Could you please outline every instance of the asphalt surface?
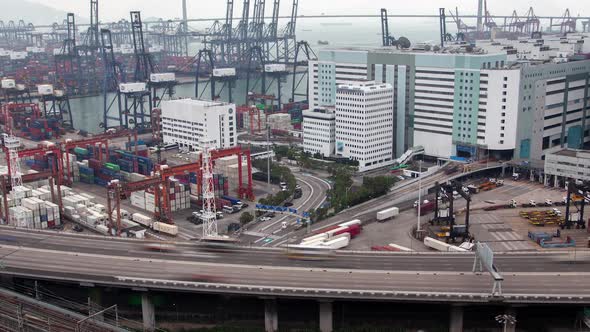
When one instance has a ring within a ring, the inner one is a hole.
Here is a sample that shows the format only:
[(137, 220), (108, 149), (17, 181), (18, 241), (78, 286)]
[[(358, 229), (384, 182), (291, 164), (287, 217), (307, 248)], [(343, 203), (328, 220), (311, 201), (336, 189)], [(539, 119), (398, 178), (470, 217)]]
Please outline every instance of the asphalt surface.
[[(493, 282), (488, 273), (472, 274), (473, 253), (443, 254), (439, 253), (417, 254), (350, 252), (339, 252), (330, 260), (313, 262), (288, 259), (283, 251), (276, 249), (238, 248), (229, 252), (214, 252), (203, 250), (194, 243), (176, 243), (171, 252), (155, 252), (144, 249), (148, 241), (127, 240), (81, 235), (44, 232), (28, 232), (0, 226), (0, 259), (2, 266), (0, 273), (18, 275), (44, 279), (111, 284), (134, 287), (158, 284), (171, 289), (193, 288), (204, 283), (221, 292), (220, 287), (235, 287), (225, 292), (242, 293), (252, 291), (252, 287), (274, 294), (287, 289), (308, 296), (319, 294), (310, 292), (329, 292), (352, 297), (354, 292), (371, 295), (371, 292), (399, 292), (440, 294), (449, 298), (458, 294), (477, 294), (481, 299), (490, 294)], [(532, 299), (536, 296), (553, 296), (546, 301), (558, 301), (557, 295), (564, 301), (590, 301), (590, 255), (588, 251), (577, 251), (574, 258), (563, 253), (523, 254), (496, 254), (495, 262), (504, 277), (503, 288), (504, 294)]]
[[(20, 252), (20, 247), (62, 253), (96, 254), (116, 257), (158, 259), (169, 261), (182, 261), (259, 266), (273, 266), (327, 268), (385, 271), (421, 271), (444, 272), (472, 272), (474, 253), (427, 253), (419, 254), (355, 252), (340, 251), (330, 259), (323, 261), (305, 261), (288, 259), (285, 250), (250, 247), (237, 247), (229, 252), (209, 251), (199, 246), (198, 242), (180, 242), (175, 244), (159, 243), (162, 251), (146, 250), (145, 245), (159, 242), (117, 239), (105, 237), (73, 234), (62, 234), (49, 232), (28, 232), (1, 226), (0, 247), (15, 247), (15, 253)], [(500, 270), (506, 273), (529, 272), (590, 272), (590, 251), (579, 251), (575, 252), (531, 253), (495, 255), (495, 263)], [(0, 256), (0, 260), (14, 256), (10, 254), (6, 257)], [(165, 251), (171, 245), (174, 250)]]
[[(241, 241), (261, 246), (271, 246), (284, 239), (290, 234), (296, 230), (298, 218), (290, 215), (283, 215), (276, 213), (274, 218), (268, 221), (255, 224), (246, 231), (242, 233)], [(296, 178), (298, 183), (302, 189), (302, 197), (293, 201), (293, 208), (296, 208), (300, 213), (320, 207), (326, 201), (326, 190), (330, 189), (330, 184), (324, 180), (311, 174), (303, 172), (294, 172)], [(285, 220), (288, 225), (286, 229), (282, 228), (282, 224)]]

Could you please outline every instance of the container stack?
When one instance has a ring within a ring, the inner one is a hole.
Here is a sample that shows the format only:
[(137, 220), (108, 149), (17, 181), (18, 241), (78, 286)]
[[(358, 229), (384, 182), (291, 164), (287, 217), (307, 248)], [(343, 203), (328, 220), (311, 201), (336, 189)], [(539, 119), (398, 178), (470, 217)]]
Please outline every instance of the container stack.
[[(213, 174), (214, 192), (216, 197), (220, 197), (229, 195), (229, 182), (228, 177), (221, 174)], [(201, 188), (199, 188), (197, 174), (195, 173), (190, 173), (189, 178), (189, 182), (190, 194), (194, 196), (199, 196)]]
[(170, 178), (169, 181), (169, 199), (171, 211), (178, 211), (190, 208), (190, 194), (189, 187), (185, 185), (180, 183), (178, 179)]
[(138, 145), (138, 156), (136, 156), (132, 153), (127, 151), (119, 150), (113, 151), (110, 155), (110, 162), (119, 165), (122, 170), (129, 173), (134, 172), (134, 162), (136, 159), (138, 168), (138, 173), (145, 175), (149, 175), (153, 170), (154, 166), (152, 160), (148, 156), (148, 148), (144, 145)]
[(144, 191), (137, 191), (131, 193), (130, 200), (132, 205), (141, 209), (146, 210), (146, 192)]
[(32, 122), (28, 128), (23, 128), (23, 133), (27, 134), (27, 129), (31, 139), (35, 141), (50, 140), (60, 136), (61, 129), (59, 126), (59, 122), (54, 119), (37, 119)]
[[(216, 174), (222, 174), (227, 177), (223, 180), (223, 190), (224, 194), (219, 196), (237, 194), (239, 183), (238, 160), (237, 156), (229, 156), (223, 158), (217, 159), (215, 162), (214, 170)], [(242, 159), (242, 184), (247, 185), (248, 172), (247, 171), (247, 161), (244, 156)]]
[(79, 174), (80, 182), (88, 184), (95, 184), (94, 169), (86, 165), (79, 166)]
[[(63, 166), (64, 174), (64, 178), (73, 182), (79, 182), (79, 170), (77, 162), (77, 158), (75, 154), (72, 154), (68, 153), (64, 155)], [(69, 161), (69, 168), (70, 166), (69, 172), (67, 171), (68, 163), (67, 158)], [(70, 180), (70, 174), (72, 178)]]

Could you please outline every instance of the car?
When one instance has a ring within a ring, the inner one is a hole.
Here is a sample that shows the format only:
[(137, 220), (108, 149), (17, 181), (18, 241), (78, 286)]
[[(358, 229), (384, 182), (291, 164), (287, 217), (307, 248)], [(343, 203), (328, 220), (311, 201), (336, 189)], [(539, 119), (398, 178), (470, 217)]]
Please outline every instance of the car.
[(288, 228), (288, 223), (285, 221), (283, 221), (281, 225), (281, 228), (284, 229)]
[(83, 232), (84, 230), (81, 226), (77, 225), (74, 225), (73, 230), (76, 232)]
[(287, 202), (282, 205), (285, 207), (289, 207), (293, 206), (293, 203), (291, 202)]
[(259, 218), (260, 222), (264, 222), (269, 221), (272, 219), (269, 217), (261, 217)]

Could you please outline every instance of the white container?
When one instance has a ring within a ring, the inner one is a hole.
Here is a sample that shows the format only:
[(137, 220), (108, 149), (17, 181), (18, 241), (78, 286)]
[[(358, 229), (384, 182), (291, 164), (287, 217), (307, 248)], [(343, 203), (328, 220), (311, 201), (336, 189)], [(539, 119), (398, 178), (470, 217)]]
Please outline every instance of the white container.
[(287, 72), (287, 68), (285, 64), (266, 64), (265, 67), (265, 72), (271, 72), (269, 73), (278, 72)]
[(321, 244), (319, 245), (323, 248), (331, 249), (335, 250), (342, 249), (349, 245), (350, 241), (350, 234), (348, 233), (344, 233), (332, 239)]
[(49, 95), (53, 95), (53, 90), (54, 92), (53, 85), (49, 84), (43, 84), (37, 86), (39, 96), (40, 95), (46, 96)]
[(14, 79), (5, 79), (1, 80), (1, 88), (4, 89), (13, 89), (16, 87), (16, 83)]
[(213, 77), (232, 77), (237, 75), (236, 73), (236, 69), (234, 68), (217, 68), (213, 69)]
[(135, 213), (131, 215), (132, 219), (132, 220), (144, 226), (149, 227), (151, 228), (154, 222), (152, 218), (139, 213)]
[(159, 232), (170, 235), (175, 236), (178, 234), (178, 228), (176, 225), (172, 225), (159, 222), (154, 222), (153, 225), (153, 230)]
[(377, 213), (376, 217), (377, 221), (383, 221), (388, 219), (393, 218), (399, 215), (399, 208), (395, 207), (393, 207), (377, 212)]
[(425, 237), (424, 242), (425, 245), (436, 250), (444, 252), (463, 252), (468, 251), (468, 250), (455, 246), (447, 244), (447, 243), (440, 241), (430, 237)]
[(122, 83), (119, 85), (119, 89), (121, 93), (128, 93), (143, 92), (147, 91), (146, 87), (146, 83), (140, 82), (136, 82), (134, 83)]
[(10, 51), (4, 50), (0, 50), (0, 57), (9, 57), (11, 53)]
[(156, 83), (167, 82), (173, 82), (177, 79), (176, 78), (174, 73), (155, 73), (150, 75), (150, 82)]

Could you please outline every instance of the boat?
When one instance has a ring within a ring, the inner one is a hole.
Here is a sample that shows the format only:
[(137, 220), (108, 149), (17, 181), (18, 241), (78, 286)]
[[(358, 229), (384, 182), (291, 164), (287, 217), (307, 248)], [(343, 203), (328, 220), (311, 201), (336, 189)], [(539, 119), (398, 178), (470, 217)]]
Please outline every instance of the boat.
[(329, 42), (327, 41), (318, 40), (318, 45), (329, 45)]

